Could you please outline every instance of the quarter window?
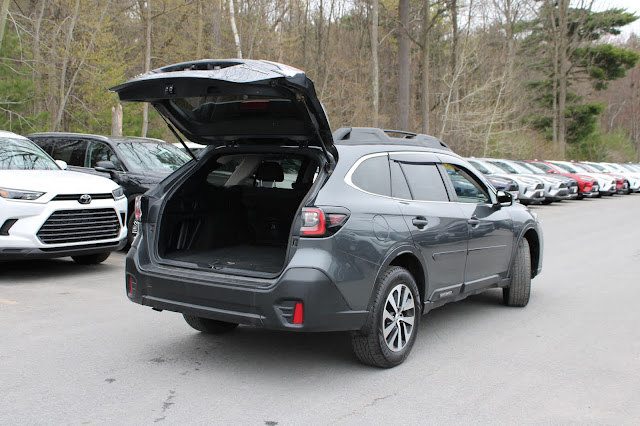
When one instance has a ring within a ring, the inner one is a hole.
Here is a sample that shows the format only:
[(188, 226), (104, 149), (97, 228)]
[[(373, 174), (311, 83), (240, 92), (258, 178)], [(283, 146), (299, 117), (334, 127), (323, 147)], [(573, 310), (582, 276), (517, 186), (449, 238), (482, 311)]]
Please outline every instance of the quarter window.
[(379, 195), (390, 196), (391, 194), (390, 174), (388, 156), (383, 155), (366, 159), (359, 165), (352, 175), (351, 180), (354, 185), (365, 191)]
[(396, 198), (411, 200), (412, 198), (406, 179), (399, 163), (395, 161), (390, 162), (391, 172), (391, 176), (392, 196)]

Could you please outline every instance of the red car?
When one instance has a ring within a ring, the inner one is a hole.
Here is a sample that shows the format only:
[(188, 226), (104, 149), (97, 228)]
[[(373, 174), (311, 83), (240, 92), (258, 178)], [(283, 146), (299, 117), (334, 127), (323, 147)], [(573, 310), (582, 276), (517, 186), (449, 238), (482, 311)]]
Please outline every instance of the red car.
[(578, 164), (582, 165), (586, 169), (595, 173), (601, 173), (606, 174), (612, 177), (616, 180), (616, 192), (623, 194), (631, 194), (629, 183), (625, 177), (619, 174), (612, 173), (597, 165), (592, 163), (579, 162)]
[(573, 178), (578, 182), (579, 190), (579, 198), (588, 197), (597, 197), (599, 194), (599, 190), (597, 180), (589, 176), (573, 173), (569, 173), (560, 169), (555, 165), (546, 161), (534, 160), (527, 160), (528, 163), (548, 173), (559, 174)]

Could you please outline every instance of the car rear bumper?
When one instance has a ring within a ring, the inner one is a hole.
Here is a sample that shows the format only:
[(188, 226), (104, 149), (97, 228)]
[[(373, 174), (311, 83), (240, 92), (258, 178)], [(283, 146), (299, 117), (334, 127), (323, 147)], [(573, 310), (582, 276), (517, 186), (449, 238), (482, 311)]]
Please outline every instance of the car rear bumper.
[[(134, 244), (127, 255), (125, 290), (129, 299), (133, 302), (160, 310), (167, 310), (216, 320), (262, 327), (272, 329), (299, 331), (338, 331), (357, 330), (362, 328), (368, 316), (368, 311), (352, 310), (341, 293), (329, 277), (321, 269), (310, 268), (289, 268), (278, 278), (261, 286), (244, 286), (233, 284), (220, 275), (212, 273), (210, 278), (205, 281), (186, 277), (178, 271), (154, 270), (142, 270), (137, 262), (137, 249)], [(293, 314), (296, 303), (303, 303), (303, 320), (301, 324), (293, 324)]]

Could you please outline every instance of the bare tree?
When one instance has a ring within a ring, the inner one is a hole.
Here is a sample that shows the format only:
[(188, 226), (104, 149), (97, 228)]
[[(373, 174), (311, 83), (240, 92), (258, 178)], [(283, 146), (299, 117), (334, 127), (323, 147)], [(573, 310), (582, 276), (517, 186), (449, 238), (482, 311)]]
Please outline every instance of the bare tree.
[(378, 23), (379, 19), (378, 12), (379, 5), (377, 0), (372, 0), (371, 19), (370, 27), (371, 37), (371, 58), (372, 86), (372, 92), (373, 100), (372, 98), (373, 110), (373, 126), (378, 128), (379, 118), (379, 72), (378, 49)]
[(398, 48), (398, 74), (397, 78), (398, 94), (397, 126), (402, 130), (409, 130), (409, 113), (410, 91), (410, 41), (408, 32), (410, 11), (410, 0), (399, 0), (398, 6), (399, 20), (399, 25), (397, 30)]
[(0, 6), (0, 48), (2, 45), (2, 43), (4, 35), (4, 30), (8, 13), (9, 6), (10, 0), (2, 0), (2, 2)]
[(242, 59), (242, 53), (239, 35), (236, 24), (234, 5), (234, 0), (229, 0), (230, 22), (232, 30), (237, 51), (237, 57)]
[[(152, 31), (152, 13), (151, 0), (145, 0), (143, 6), (145, 11), (144, 15), (145, 31), (145, 48), (144, 69), (145, 73), (150, 71), (151, 59)], [(149, 120), (149, 104), (145, 101), (143, 104), (141, 136), (146, 137), (148, 132)]]

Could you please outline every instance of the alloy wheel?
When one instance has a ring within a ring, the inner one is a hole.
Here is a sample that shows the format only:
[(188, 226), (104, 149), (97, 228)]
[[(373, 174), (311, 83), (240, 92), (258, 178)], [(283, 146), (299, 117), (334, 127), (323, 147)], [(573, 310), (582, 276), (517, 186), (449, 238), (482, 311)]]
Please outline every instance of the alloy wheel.
[(410, 290), (406, 285), (401, 283), (395, 286), (390, 292), (386, 300), (382, 317), (382, 333), (387, 346), (391, 351), (398, 352), (402, 350), (408, 343), (411, 337), (413, 330), (416, 311), (414, 298)]

